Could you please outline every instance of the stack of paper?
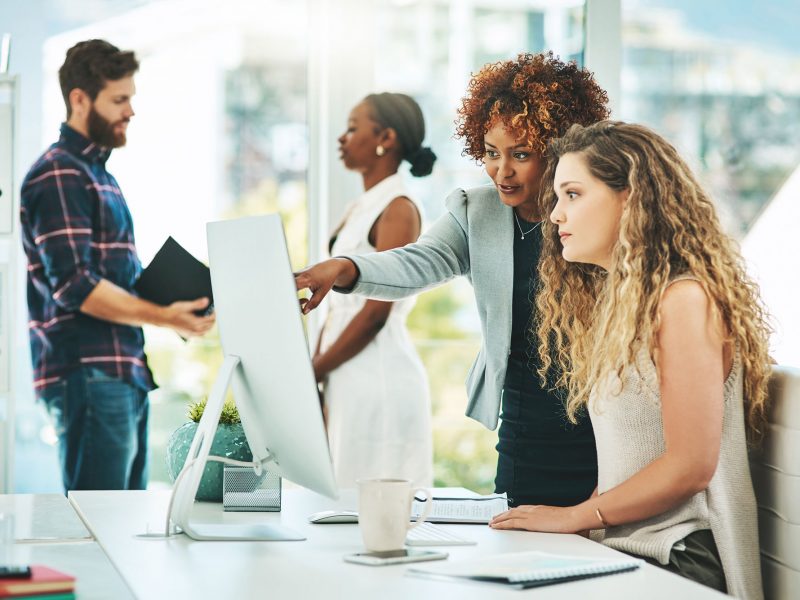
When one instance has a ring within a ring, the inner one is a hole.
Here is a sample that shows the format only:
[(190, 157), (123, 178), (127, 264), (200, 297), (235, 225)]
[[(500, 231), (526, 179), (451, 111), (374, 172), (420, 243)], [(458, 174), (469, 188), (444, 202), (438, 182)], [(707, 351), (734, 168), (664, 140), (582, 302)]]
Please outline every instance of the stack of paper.
[[(426, 520), (433, 523), (473, 523), (488, 524), (494, 516), (508, 510), (508, 504), (506, 494), (493, 494), (482, 496), (476, 495), (472, 497), (442, 497), (434, 496), (431, 512)], [(415, 498), (413, 503), (411, 516), (416, 519), (423, 513), (425, 502)]]

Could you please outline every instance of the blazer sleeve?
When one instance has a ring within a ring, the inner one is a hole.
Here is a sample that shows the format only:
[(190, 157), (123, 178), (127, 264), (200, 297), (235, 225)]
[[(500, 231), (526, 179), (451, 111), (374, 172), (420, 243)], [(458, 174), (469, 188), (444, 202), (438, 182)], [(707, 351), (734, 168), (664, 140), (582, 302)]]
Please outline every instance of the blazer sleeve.
[(356, 256), (346, 256), (358, 267), (359, 277), (350, 292), (376, 299), (387, 300), (398, 300), (437, 286), (459, 276), (468, 274), (470, 269), (467, 212), (467, 194), (463, 189), (457, 189), (449, 195), (446, 201), (447, 213), (440, 218), (416, 242), (397, 249)]

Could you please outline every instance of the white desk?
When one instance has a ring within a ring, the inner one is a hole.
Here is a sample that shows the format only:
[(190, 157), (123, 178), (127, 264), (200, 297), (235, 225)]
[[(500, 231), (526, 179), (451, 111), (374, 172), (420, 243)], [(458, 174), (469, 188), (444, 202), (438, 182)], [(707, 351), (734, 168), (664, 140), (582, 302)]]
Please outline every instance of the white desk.
[(99, 545), (93, 538), (64, 496), (55, 494), (39, 495), (0, 495), (0, 513), (14, 515), (14, 542), (10, 550), (12, 562), (20, 564), (43, 564), (72, 575), (76, 577), (76, 596), (82, 600), (126, 600), (134, 597)]
[[(169, 495), (166, 491), (120, 492), (70, 492), (69, 499), (137, 597), (146, 600), (157, 598), (185, 599), (378, 598), (382, 600), (432, 597), (485, 600), (489, 594), (493, 598), (535, 598), (539, 600), (576, 598), (609, 599), (720, 599), (726, 596), (650, 565), (633, 572), (521, 591), (488, 584), (435, 581), (404, 575), (409, 565), (374, 567), (344, 563), (341, 556), (363, 549), (357, 525), (308, 525), (306, 518), (311, 512), (333, 508), (356, 508), (354, 491), (346, 490), (340, 500), (335, 502), (302, 489), (284, 490), (282, 513), (224, 513), (220, 504), (196, 503), (196, 519), (203, 522), (279, 522), (308, 536), (303, 542), (196, 542), (182, 535), (167, 540), (135, 538), (149, 526), (151, 530), (162, 529)], [(510, 531), (495, 531), (483, 525), (450, 525), (459, 535), (478, 541), (476, 546), (447, 547), (451, 560), (513, 551), (538, 550), (589, 556), (617, 555), (615, 551), (576, 535), (560, 535)]]

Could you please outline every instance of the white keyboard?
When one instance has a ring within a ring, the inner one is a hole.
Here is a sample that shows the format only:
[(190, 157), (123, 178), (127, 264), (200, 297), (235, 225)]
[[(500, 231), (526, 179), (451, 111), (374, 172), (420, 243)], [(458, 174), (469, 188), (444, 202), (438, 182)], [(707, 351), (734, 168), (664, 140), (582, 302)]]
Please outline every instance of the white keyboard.
[(473, 545), (477, 542), (460, 537), (454, 534), (446, 528), (428, 522), (424, 522), (407, 533), (406, 541), (406, 545), (413, 546), (420, 546)]

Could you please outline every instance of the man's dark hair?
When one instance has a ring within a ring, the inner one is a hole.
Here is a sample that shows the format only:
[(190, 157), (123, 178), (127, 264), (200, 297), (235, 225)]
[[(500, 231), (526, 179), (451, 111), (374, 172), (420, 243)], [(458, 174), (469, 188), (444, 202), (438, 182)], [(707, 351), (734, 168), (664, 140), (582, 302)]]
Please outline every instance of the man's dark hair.
[(115, 81), (131, 75), (138, 70), (139, 64), (133, 51), (121, 51), (115, 46), (103, 40), (95, 39), (79, 42), (67, 51), (65, 61), (59, 70), (59, 79), (63, 97), (66, 105), (68, 119), (71, 115), (71, 108), (69, 100), (69, 95), (72, 90), (77, 88), (82, 90), (94, 101), (99, 93), (105, 86), (108, 81)]

